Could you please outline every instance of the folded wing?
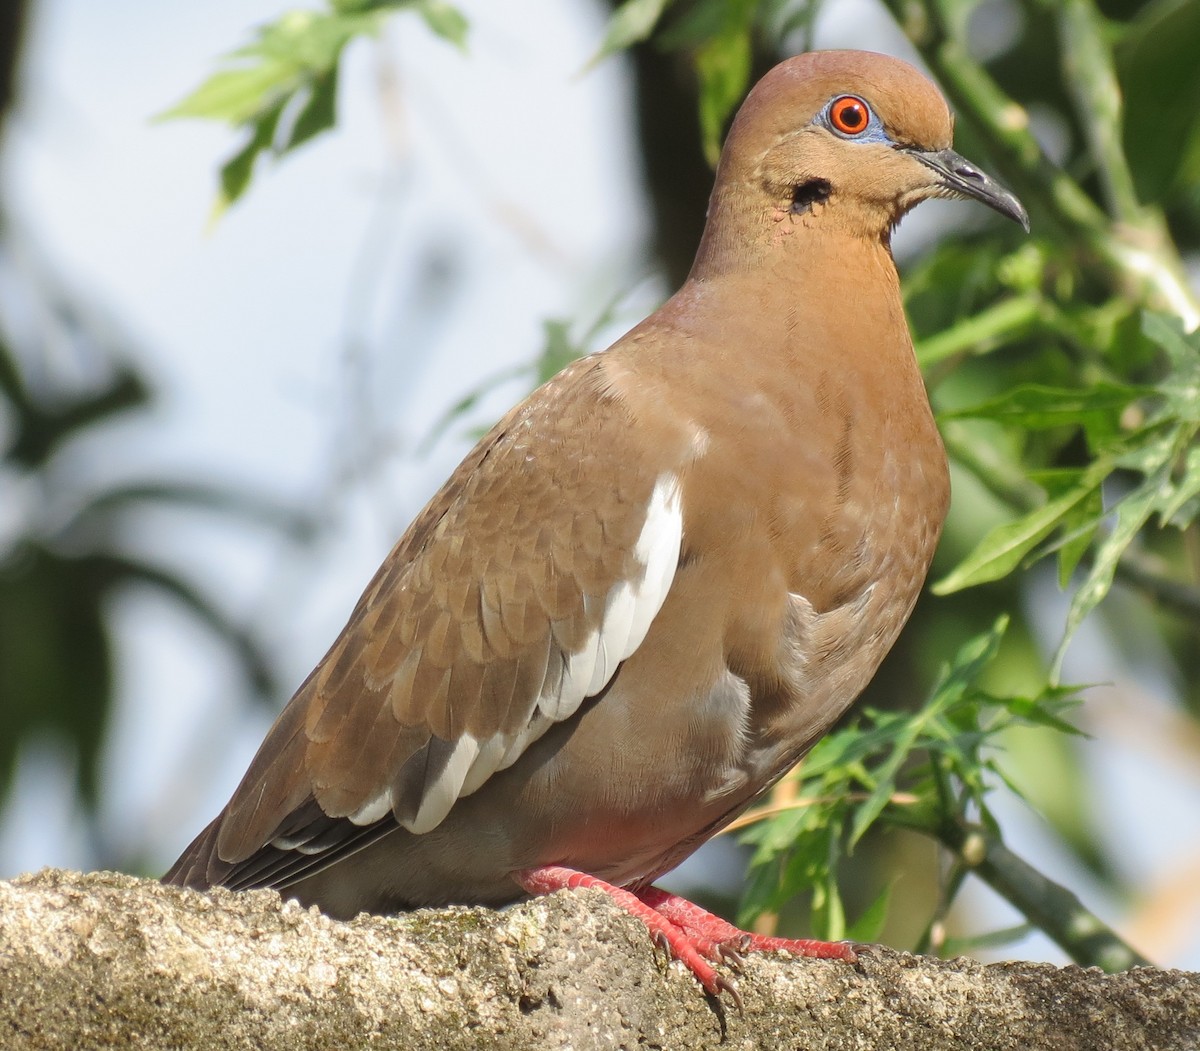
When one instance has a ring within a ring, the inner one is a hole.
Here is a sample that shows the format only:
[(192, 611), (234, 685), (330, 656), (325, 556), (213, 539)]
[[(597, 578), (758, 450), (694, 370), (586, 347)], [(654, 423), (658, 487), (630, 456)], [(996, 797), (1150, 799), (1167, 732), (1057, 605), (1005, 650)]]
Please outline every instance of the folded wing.
[(190, 885), (283, 886), (351, 853), (399, 825), (418, 835), (437, 827), (459, 798), (476, 791), (496, 772), (510, 766), (553, 724), (574, 716), (585, 699), (598, 695), (643, 640), (671, 585), (681, 548), (682, 516), (677, 476), (633, 447), (626, 422), (600, 379), (600, 357), (578, 362), (499, 423), (457, 470), (401, 539), (363, 595), (341, 635), (280, 716), (224, 812), (195, 842), (165, 878)]

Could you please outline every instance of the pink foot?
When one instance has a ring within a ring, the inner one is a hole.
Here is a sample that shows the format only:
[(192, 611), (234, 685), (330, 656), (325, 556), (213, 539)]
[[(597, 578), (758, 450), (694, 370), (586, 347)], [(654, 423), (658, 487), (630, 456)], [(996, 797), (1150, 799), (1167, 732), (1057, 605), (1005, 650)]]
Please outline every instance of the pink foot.
[(643, 922), (649, 928), (652, 940), (684, 963), (708, 993), (719, 996), (722, 991), (727, 992), (740, 1011), (742, 1004), (736, 983), (717, 972), (709, 961), (738, 965), (741, 952), (783, 949), (797, 955), (853, 962), (858, 958), (849, 944), (771, 937), (745, 932), (683, 898), (652, 887), (632, 891), (612, 885), (594, 876), (561, 866), (547, 866), (515, 872), (514, 879), (530, 894), (545, 894), (562, 889), (595, 888), (609, 894), (620, 907)]
[(687, 899), (652, 886), (637, 892), (639, 899), (668, 919), (697, 942), (706, 940), (718, 946), (718, 950), (741, 952), (784, 950), (798, 956), (823, 959), (836, 959), (851, 963), (857, 962), (857, 955), (850, 943), (776, 937), (747, 932), (708, 912)]

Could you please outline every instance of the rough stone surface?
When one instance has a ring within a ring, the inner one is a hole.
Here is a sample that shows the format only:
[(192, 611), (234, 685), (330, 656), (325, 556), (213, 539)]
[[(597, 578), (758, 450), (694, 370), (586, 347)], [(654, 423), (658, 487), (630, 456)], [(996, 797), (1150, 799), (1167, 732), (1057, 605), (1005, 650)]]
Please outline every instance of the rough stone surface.
[(846, 1051), (1085, 1049), (1200, 1049), (1200, 974), (1144, 969), (1110, 977), (1096, 970), (1023, 963), (984, 966), (968, 960), (939, 961), (878, 948), (855, 968), (834, 962), (752, 956), (739, 980), (745, 1011), (705, 996), (678, 964), (667, 966), (640, 927), (597, 892), (562, 893), (499, 912), (460, 908), (340, 923), (267, 892), (200, 894), (112, 873), (85, 874), (49, 870), (0, 884), (0, 1049), (280, 1049), (520, 1049), (836, 1049)]

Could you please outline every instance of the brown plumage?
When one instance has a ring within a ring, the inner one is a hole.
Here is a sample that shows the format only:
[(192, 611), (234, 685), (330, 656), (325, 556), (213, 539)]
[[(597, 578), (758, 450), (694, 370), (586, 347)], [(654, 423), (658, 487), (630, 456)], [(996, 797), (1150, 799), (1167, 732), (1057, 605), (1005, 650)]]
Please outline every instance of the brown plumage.
[(952, 118), (937, 89), (908, 64), (881, 55), (821, 51), (782, 62), (758, 84), (737, 115), (722, 156), (704, 236), (689, 280), (666, 304), (605, 352), (574, 363), (503, 418), (458, 468), (389, 554), (333, 646), (279, 717), (228, 805), (164, 878), (187, 886), (277, 887), (336, 916), (458, 902), (497, 904), (567, 883), (572, 870), (635, 891), (631, 909), (664, 932), (709, 989), (728, 988), (688, 947), (709, 955), (726, 930), (693, 922), (649, 886), (768, 789), (823, 735), (869, 681), (910, 613), (933, 555), (949, 496), (946, 462), (914, 358), (888, 238), (904, 212), (930, 196), (971, 196), (1024, 223), (1020, 203), (951, 150)]

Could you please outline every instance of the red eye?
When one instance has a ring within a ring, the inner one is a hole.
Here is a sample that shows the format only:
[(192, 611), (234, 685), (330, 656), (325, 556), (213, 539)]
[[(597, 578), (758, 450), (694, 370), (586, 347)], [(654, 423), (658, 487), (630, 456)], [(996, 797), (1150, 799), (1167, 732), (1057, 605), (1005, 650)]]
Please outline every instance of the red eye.
[(835, 130), (846, 135), (858, 135), (867, 128), (871, 117), (867, 104), (857, 97), (847, 95), (835, 99), (829, 107), (829, 122)]

